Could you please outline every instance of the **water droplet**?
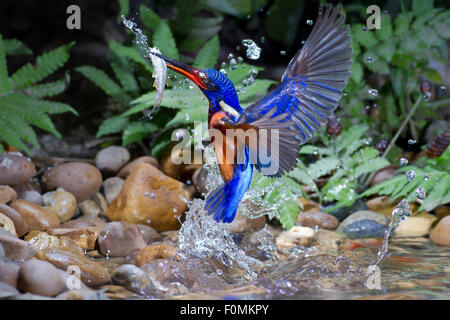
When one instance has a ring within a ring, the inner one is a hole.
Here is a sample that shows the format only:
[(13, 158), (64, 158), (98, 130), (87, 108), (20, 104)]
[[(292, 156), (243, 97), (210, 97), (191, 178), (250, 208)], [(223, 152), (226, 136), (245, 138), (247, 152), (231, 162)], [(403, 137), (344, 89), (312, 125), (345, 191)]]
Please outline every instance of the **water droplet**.
[(403, 167), (407, 165), (408, 165), (408, 160), (405, 158), (401, 158), (399, 162), (400, 166)]
[(406, 172), (406, 177), (408, 181), (412, 181), (414, 180), (416, 176), (416, 172), (414, 170), (410, 170)]
[(424, 180), (427, 181), (429, 180), (429, 176), (426, 174), (424, 174)]
[(444, 86), (440, 86), (440, 90), (441, 92), (445, 92), (447, 88), (445, 87), (447, 86), (442, 85)]
[(373, 62), (373, 61), (372, 57), (366, 57), (366, 62), (370, 63)]
[(242, 42), (242, 43), (246, 48), (247, 46), (246, 54), (247, 58), (254, 60), (255, 60), (259, 59), (261, 52), (261, 48), (257, 46), (255, 42), (253, 40), (249, 39), (244, 39)]
[(243, 58), (239, 56), (237, 60), (239, 64), (240, 63), (241, 63), (245, 60)]
[(412, 139), (409, 139), (408, 142), (409, 145), (413, 145), (416, 144), (416, 140)]
[(417, 198), (422, 200), (426, 198), (426, 190), (425, 192), (424, 188), (420, 187), (415, 190), (416, 196)]
[(229, 53), (228, 55), (228, 59), (230, 60), (234, 58), (234, 54), (233, 53)]
[(286, 51), (282, 50), (281, 52), (280, 50), (280, 54), (284, 56), (286, 55)]
[(376, 89), (369, 89), (368, 93), (369, 91), (369, 95), (370, 94), (373, 96), (378, 96), (378, 90)]
[(369, 29), (367, 27), (363, 27), (362, 29), (363, 31), (367, 31)]
[(190, 119), (190, 115), (186, 113), (184, 116), (184, 119), (187, 121), (191, 120)]
[(236, 60), (234, 58), (230, 60), (230, 67), (229, 65), (230, 70), (236, 70), (238, 68), (238, 64)]
[(261, 36), (260, 41), (261, 44), (265, 43), (266, 39), (264, 36)]
[(227, 75), (227, 74), (226, 70), (222, 68), (223, 69), (218, 70), (225, 75)]
[(313, 26), (313, 21), (308, 19), (306, 22), (306, 24), (311, 26), (312, 24)]

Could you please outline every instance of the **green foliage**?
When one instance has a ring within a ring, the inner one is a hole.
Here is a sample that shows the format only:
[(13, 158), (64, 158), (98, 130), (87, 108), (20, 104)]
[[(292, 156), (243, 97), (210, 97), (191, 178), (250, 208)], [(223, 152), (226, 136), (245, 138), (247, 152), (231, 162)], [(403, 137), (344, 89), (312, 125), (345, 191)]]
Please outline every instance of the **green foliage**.
[[(433, 1), (412, 1), (412, 9), (391, 17), (391, 13), (382, 13), (381, 24), (381, 29), (367, 30), (362, 23), (351, 23), (351, 44), (353, 48), (353, 56), (352, 75), (346, 89), (347, 95), (343, 97), (341, 104), (343, 109), (342, 114), (343, 124), (345, 128), (356, 122), (367, 124), (374, 134), (381, 134), (387, 137), (392, 136), (412, 106), (411, 101), (415, 101), (421, 93), (419, 89), (422, 79), (427, 79), (439, 85), (443, 83), (440, 72), (429, 64), (431, 59), (445, 63), (446, 41), (450, 38), (449, 27), (450, 10), (433, 8)], [(417, 132), (421, 131), (430, 119), (439, 119), (438, 105), (422, 102), (410, 124), (411, 132), (414, 139), (418, 139)], [(374, 83), (373, 79), (379, 79), (380, 87), (375, 87), (380, 94), (374, 96), (369, 93), (370, 83)]]
[[(331, 210), (344, 206), (350, 206), (357, 198), (359, 180), (368, 174), (387, 166), (389, 162), (378, 155), (379, 151), (369, 146), (370, 140), (362, 138), (368, 127), (363, 125), (355, 125), (337, 137), (334, 142), (322, 134), (323, 147), (317, 147), (306, 145), (300, 149), (300, 154), (317, 157), (317, 160), (307, 166), (301, 164), (287, 175), (310, 187), (312, 191), (319, 193), (319, 200), (322, 202), (334, 202), (337, 204)], [(327, 182), (319, 189), (317, 182), (326, 177)]]
[[(106, 72), (91, 66), (83, 66), (75, 69), (89, 79), (110, 97), (113, 110), (120, 113), (105, 120), (99, 128), (97, 136), (121, 133), (123, 146), (153, 136), (152, 155), (157, 157), (170, 143), (166, 131), (179, 127), (190, 127), (196, 121), (204, 122), (207, 118), (208, 102), (204, 96), (196, 90), (192, 90), (194, 86), (187, 80), (169, 70), (168, 87), (164, 92), (161, 109), (153, 114), (154, 118), (150, 119), (143, 119), (154, 107), (156, 92), (153, 87), (152, 73), (153, 69), (151, 63), (144, 57), (140, 49), (135, 46), (127, 46), (111, 40), (109, 44), (110, 54), (110, 65), (114, 78)], [(222, 18), (200, 18), (192, 20), (186, 16), (184, 11), (180, 12), (181, 20), (171, 29), (171, 19), (164, 19), (142, 4), (139, 11), (143, 25), (152, 31), (148, 36), (151, 41), (150, 46), (158, 47), (163, 54), (174, 59), (180, 59), (199, 68), (210, 68), (215, 66), (219, 60), (220, 44), (217, 34)], [(263, 79), (253, 79), (262, 68), (240, 63), (235, 71), (227, 69), (228, 76), (238, 87), (238, 93), (241, 103), (245, 107), (266, 93), (269, 87), (274, 81)], [(203, 32), (197, 32), (177, 41), (177, 26), (185, 24), (184, 20), (193, 21), (194, 25), (184, 29), (195, 30), (198, 22), (198, 28)], [(190, 51), (198, 49), (195, 59), (190, 59), (179, 51)], [(198, 12), (202, 6), (185, 7), (190, 12)], [(253, 84), (248, 85), (250, 77)], [(134, 35), (130, 34), (132, 40)]]
[[(13, 39), (7, 40), (0, 36), (0, 138), (7, 143), (29, 153), (30, 151), (25, 143), (29, 143), (38, 149), (39, 147), (36, 135), (32, 126), (48, 131), (60, 138), (60, 134), (54, 127), (49, 115), (67, 112), (78, 113), (72, 108), (66, 104), (41, 99), (60, 94), (68, 86), (68, 76), (64, 79), (43, 83), (39, 83), (66, 63), (69, 57), (69, 51), (74, 43), (67, 44), (37, 57), (35, 65), (28, 63), (20, 68), (9, 77), (6, 62), (6, 56), (14, 54), (30, 54), (31, 50), (18, 40)], [(3, 148), (0, 144), (0, 153)]]
[(307, 197), (301, 185), (289, 175), (285, 175), (280, 178), (272, 178), (262, 175), (255, 171), (251, 183), (251, 192), (256, 192), (256, 196), (251, 201), (267, 210), (267, 215), (271, 218), (275, 217), (280, 221), (284, 229), (290, 230), (296, 223), (296, 218), (300, 210), (303, 206), (299, 199), (301, 197)]
[[(430, 211), (439, 206), (450, 203), (450, 148), (448, 148), (438, 159), (426, 159), (423, 164), (423, 167), (413, 166), (413, 165), (404, 167), (398, 170), (398, 173), (402, 173), (391, 178), (376, 185), (362, 193), (359, 197), (364, 197), (376, 194), (389, 196), (393, 200), (401, 198), (406, 198), (409, 202), (417, 200), (416, 189), (420, 187), (424, 189), (426, 193), (426, 197), (423, 201), (418, 211), (425, 210)], [(407, 179), (405, 173), (411, 170), (415, 171), (416, 176), (411, 182)]]

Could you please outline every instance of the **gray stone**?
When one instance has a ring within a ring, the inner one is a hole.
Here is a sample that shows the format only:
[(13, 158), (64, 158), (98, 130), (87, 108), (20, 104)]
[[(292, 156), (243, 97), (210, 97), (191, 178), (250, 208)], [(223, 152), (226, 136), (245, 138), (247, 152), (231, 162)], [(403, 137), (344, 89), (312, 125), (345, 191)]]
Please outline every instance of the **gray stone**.
[(5, 257), (21, 262), (26, 261), (32, 258), (36, 254), (36, 249), (32, 245), (25, 241), (19, 239), (7, 231), (0, 229), (0, 243), (3, 248), (5, 253)]
[(141, 269), (134, 265), (128, 264), (124, 264), (116, 269), (111, 277), (116, 284), (121, 285), (133, 292), (137, 293), (141, 295), (152, 295), (158, 293), (159, 291), (154, 284), (149, 276)]

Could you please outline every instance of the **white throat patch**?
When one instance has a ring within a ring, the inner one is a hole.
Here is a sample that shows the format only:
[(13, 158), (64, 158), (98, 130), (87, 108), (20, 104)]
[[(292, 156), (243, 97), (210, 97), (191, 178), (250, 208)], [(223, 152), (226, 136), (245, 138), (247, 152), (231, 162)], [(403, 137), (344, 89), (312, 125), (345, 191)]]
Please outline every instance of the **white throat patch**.
[(240, 116), (240, 113), (235, 109), (227, 104), (222, 100), (219, 103), (219, 104), (224, 111), (229, 114), (233, 116), (238, 117)]

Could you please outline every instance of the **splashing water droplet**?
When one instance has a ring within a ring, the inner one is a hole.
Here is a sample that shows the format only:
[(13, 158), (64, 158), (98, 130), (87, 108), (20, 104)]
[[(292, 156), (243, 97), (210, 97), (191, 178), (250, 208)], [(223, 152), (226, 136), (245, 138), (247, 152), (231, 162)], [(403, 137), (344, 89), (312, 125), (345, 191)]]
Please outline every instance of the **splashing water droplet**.
[(416, 196), (419, 199), (424, 200), (426, 197), (426, 192), (424, 188), (420, 187), (415, 190)]
[(440, 90), (441, 92), (445, 92), (447, 88), (445, 87), (447, 86), (440, 86)]
[(230, 67), (229, 65), (230, 70), (236, 70), (238, 68), (238, 64), (236, 60), (234, 58), (230, 60)]
[(260, 39), (260, 43), (262, 44), (265, 43), (266, 39), (263, 35)]
[(286, 55), (286, 51), (282, 50), (281, 52), (280, 50), (280, 54), (284, 56)]
[(373, 58), (371, 57), (366, 57), (366, 62), (370, 63), (373, 62)]
[(255, 60), (259, 59), (261, 52), (261, 48), (257, 46), (257, 45), (253, 40), (249, 39), (244, 39), (242, 42), (242, 43), (246, 48), (247, 46), (246, 54), (247, 58), (254, 60)]
[(409, 145), (413, 145), (416, 144), (416, 140), (412, 139), (409, 139), (408, 142)]
[(229, 53), (228, 55), (228, 59), (230, 60), (234, 58), (234, 54), (233, 53)]
[(191, 120), (190, 119), (190, 115), (186, 113), (184, 116), (184, 119), (187, 121)]
[(416, 176), (416, 172), (414, 170), (410, 170), (406, 172), (406, 177), (408, 181), (412, 181), (414, 180)]
[(404, 167), (405, 166), (408, 164), (408, 160), (405, 158), (401, 158), (399, 162), (400, 166)]
[(424, 180), (427, 181), (429, 180), (429, 176), (426, 174), (424, 174)]
[(311, 26), (312, 24), (313, 26), (313, 20), (308, 20), (310, 19), (306, 20), (306, 24)]
[(425, 92), (423, 97), (424, 99), (424, 101), (428, 102), (431, 96), (431, 92)]
[(369, 91), (369, 95), (370, 94), (373, 96), (378, 96), (378, 90), (376, 89), (369, 89), (368, 93)]

